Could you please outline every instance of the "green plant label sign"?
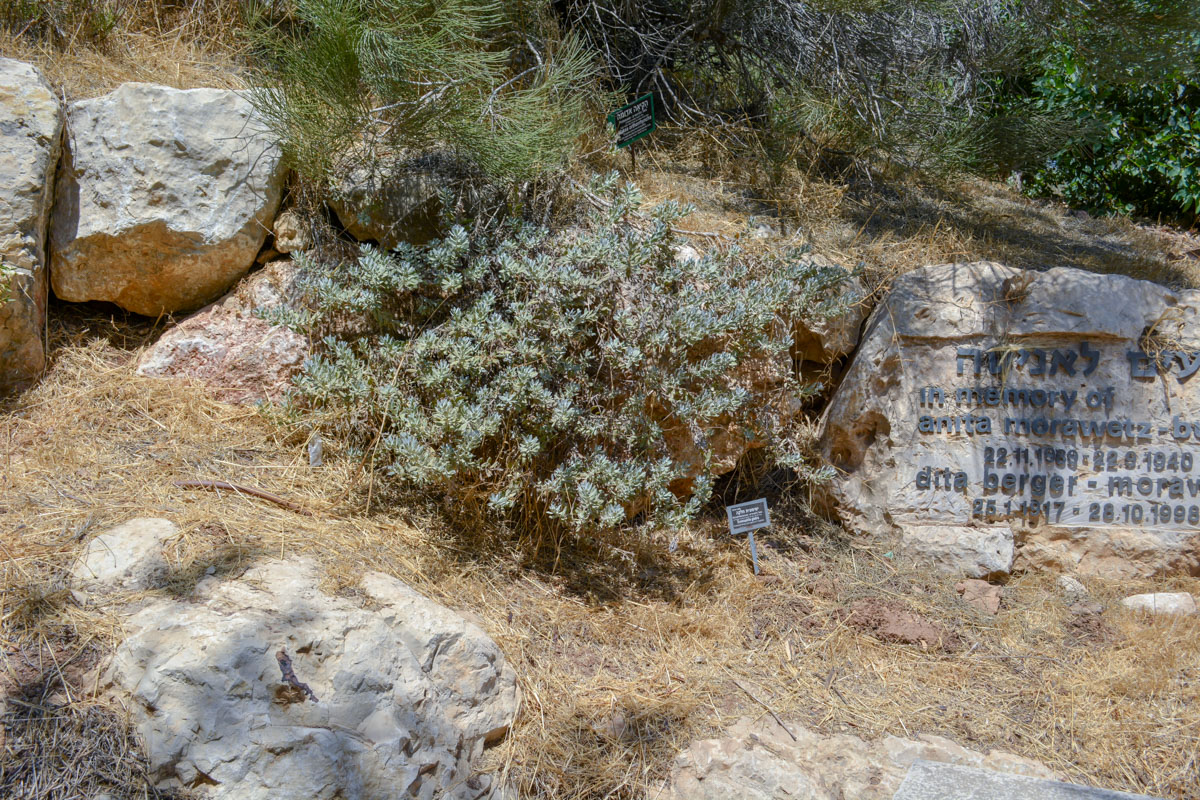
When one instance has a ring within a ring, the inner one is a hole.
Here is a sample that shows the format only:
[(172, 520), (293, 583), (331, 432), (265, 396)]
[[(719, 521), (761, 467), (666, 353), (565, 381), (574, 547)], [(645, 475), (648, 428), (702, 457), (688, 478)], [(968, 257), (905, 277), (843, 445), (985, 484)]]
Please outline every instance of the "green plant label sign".
[(766, 498), (756, 500), (726, 507), (731, 534), (736, 535), (770, 526), (769, 512)]
[(651, 92), (610, 113), (607, 118), (616, 130), (617, 148), (624, 148), (653, 132), (656, 128), (654, 97)]

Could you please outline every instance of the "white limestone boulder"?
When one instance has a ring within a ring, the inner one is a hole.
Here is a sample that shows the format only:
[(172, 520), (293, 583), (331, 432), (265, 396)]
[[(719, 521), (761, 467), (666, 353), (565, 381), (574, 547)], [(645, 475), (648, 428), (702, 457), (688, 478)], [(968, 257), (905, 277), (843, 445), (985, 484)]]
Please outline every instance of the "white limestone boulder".
[(285, 175), (277, 145), (264, 131), (244, 93), (219, 89), (178, 90), (153, 84), (129, 83), (104, 96), (75, 102), (68, 108), (68, 153), (58, 177), (51, 231), (53, 249), (50, 280), (57, 297), (71, 301), (103, 300), (147, 316), (194, 310), (220, 296), (252, 267), (278, 209)]
[(72, 568), (73, 583), (83, 589), (102, 593), (120, 590), (136, 591), (152, 588), (161, 584), (169, 569), (164, 552), (165, 544), (180, 533), (178, 527), (171, 521), (159, 518), (136, 518), (104, 532), (91, 540)]
[[(479, 799), (493, 792), (491, 776), (476, 772), (475, 762), (486, 745), (502, 737), (518, 711), (519, 697), (514, 673), (496, 644), (478, 628), (388, 576), (369, 573), (362, 582), (366, 600), (332, 596), (320, 590), (316, 565), (306, 560), (264, 562), (235, 580), (204, 579), (187, 601), (164, 600), (145, 607), (126, 621), (127, 638), (120, 646), (106, 675), (110, 690), (128, 706), (147, 755), (149, 775), (161, 787), (186, 787), (200, 797), (227, 800), (302, 798), (308, 800)], [(277, 654), (285, 651), (296, 680), (308, 686), (315, 700), (285, 681)]]
[(1189, 593), (1185, 592), (1169, 593), (1161, 592), (1134, 595), (1124, 598), (1121, 602), (1124, 607), (1131, 610), (1145, 612), (1158, 615), (1176, 615), (1185, 616), (1197, 614), (1197, 607), (1194, 597)]
[(47, 293), (46, 241), (52, 200), (53, 179), (61, 150), (63, 115), (58, 99), (40, 72), (33, 65), (0, 57), (0, 188), (0, 326), (0, 392), (27, 387), (41, 372), (45, 363), (44, 345)]
[(1065, 268), (1033, 273), (985, 262), (925, 267), (899, 277), (867, 323), (863, 339), (822, 420), (821, 449), (838, 474), (823, 500), (849, 528), (872, 534), (898, 535), (911, 549), (960, 574), (979, 574), (1006, 559), (1002, 545), (991, 564), (961, 565), (959, 543), (1013, 540), (1013, 568), (1039, 567), (1076, 575), (1143, 576), (1165, 573), (1200, 574), (1200, 354), (1200, 291), (1175, 292), (1150, 282)]

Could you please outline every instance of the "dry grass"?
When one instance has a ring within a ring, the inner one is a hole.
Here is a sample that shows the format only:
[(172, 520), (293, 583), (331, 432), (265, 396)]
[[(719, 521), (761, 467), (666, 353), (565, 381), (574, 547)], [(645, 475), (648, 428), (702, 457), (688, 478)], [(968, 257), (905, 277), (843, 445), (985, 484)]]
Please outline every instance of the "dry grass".
[(116, 4), (116, 25), (102, 38), (88, 34), (86, 13), (61, 19), (56, 26), (0, 29), (0, 56), (31, 62), (39, 67), (56, 90), (73, 100), (101, 95), (128, 81), (159, 83), (181, 89), (202, 87), (245, 88), (244, 45), (236, 36), (241, 22), (239, 4), (230, 0), (194, 0), (190, 2), (155, 2), (151, 0), (119, 0)]
[(640, 155), (637, 179), (651, 202), (670, 199), (694, 204), (698, 210), (683, 226), (733, 235), (746, 234), (754, 223), (765, 221), (785, 237), (810, 245), (815, 252), (849, 268), (860, 267), (867, 284), (876, 291), (884, 290), (894, 276), (924, 265), (962, 261), (991, 260), (1029, 269), (1071, 266), (1100, 273), (1123, 274), (1180, 288), (1200, 288), (1200, 236), (1121, 217), (1089, 217), (1052, 202), (1027, 198), (1003, 185), (980, 179), (917, 182), (905, 175), (894, 181), (852, 178), (845, 182), (784, 168), (771, 184), (758, 161), (734, 155), (695, 131), (667, 150)]
[[(1088, 584), (1108, 609), (1098, 620), (1073, 617), (1053, 594), (1051, 576), (1020, 576), (1005, 588), (1004, 609), (993, 619), (961, 604), (948, 582), (808, 517), (781, 493), (773, 513), (779, 524), (759, 541), (770, 581), (756, 580), (748, 569), (744, 540), (733, 542), (714, 519), (679, 532), (675, 553), (664, 534), (626, 545), (582, 544), (554, 558), (518, 548), (497, 532), (462, 530), (403, 507), (363, 512), (367, 480), (332, 442), (326, 442), (326, 467), (308, 468), (304, 432), (274, 425), (252, 410), (218, 404), (193, 386), (135, 377), (131, 363), (151, 326), (136, 328), (98, 314), (65, 319), (60, 308), (54, 333), (54, 364), (43, 382), (0, 412), (0, 541), (6, 557), (0, 569), (0, 625), (6, 674), (40, 659), (41, 695), (31, 702), (67, 722), (53, 733), (69, 753), (72, 730), (87, 734), (93, 659), (112, 648), (120, 623), (74, 603), (61, 576), (88, 536), (136, 515), (166, 516), (182, 527), (170, 554), (174, 572), (169, 591), (185, 595), (209, 566), (232, 576), (258, 558), (308, 552), (326, 564), (330, 589), (350, 588), (365, 563), (400, 577), (442, 602), (476, 616), (501, 645), (520, 676), (526, 702), (512, 736), (488, 756), (530, 798), (642, 797), (667, 774), (672, 757), (688, 740), (720, 731), (736, 717), (766, 712), (738, 686), (742, 683), (780, 714), (825, 731), (850, 731), (867, 738), (935, 732), (977, 749), (1001, 748), (1046, 761), (1068, 779), (1175, 798), (1200, 799), (1200, 621), (1143, 621), (1113, 606), (1123, 593), (1168, 588), (1200, 592), (1198, 579)], [(866, 597), (899, 604), (943, 627), (961, 642), (951, 650), (885, 643), (852, 626), (845, 609)], [(173, 480), (212, 478), (255, 486), (302, 503), (316, 513), (310, 518), (253, 498), (178, 489)], [(14, 741), (32, 729), (12, 727), (0, 758), (15, 758)], [(120, 796), (140, 796), (135, 769)], [(45, 797), (72, 797), (63, 787)]]

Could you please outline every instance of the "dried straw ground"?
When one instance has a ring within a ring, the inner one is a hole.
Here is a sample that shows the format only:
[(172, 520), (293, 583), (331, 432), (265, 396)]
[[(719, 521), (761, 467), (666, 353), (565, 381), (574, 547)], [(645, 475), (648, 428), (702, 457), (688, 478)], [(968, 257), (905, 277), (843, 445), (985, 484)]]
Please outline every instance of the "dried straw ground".
[[(787, 168), (770, 180), (754, 157), (735, 154), (697, 130), (674, 134), (672, 149), (639, 155), (639, 170), (635, 178), (651, 202), (667, 200), (693, 204), (697, 209), (683, 227), (737, 237), (764, 223), (786, 238), (810, 246), (814, 252), (850, 269), (857, 269), (869, 288), (880, 293), (896, 275), (924, 265), (989, 259), (1025, 269), (1071, 266), (1100, 273), (1122, 274), (1179, 288), (1200, 288), (1200, 235), (1125, 217), (1093, 217), (1048, 200), (1027, 198), (999, 183), (976, 179), (920, 179), (912, 175), (880, 175), (871, 180), (850, 175), (832, 179)], [(621, 157), (612, 163), (624, 170), (630, 163)]]
[[(242, 25), (240, 5), (236, 0), (188, 0), (184, 2), (163, 2), (159, 0), (118, 0), (104, 4), (111, 17), (112, 28), (99, 37), (92, 28), (107, 16), (98, 4), (45, 0), (6, 12), (0, 3), (0, 21), (13, 25), (11, 29), (0, 28), (0, 56), (36, 63), (54, 88), (71, 101), (101, 95), (128, 81), (152, 82), (182, 89), (204, 87), (245, 88), (242, 55), (245, 44), (236, 36)], [(28, 7), (41, 6), (41, 14), (33, 14)]]
[[(145, 796), (140, 762), (121, 718), (89, 698), (96, 668), (120, 636), (120, 622), (77, 606), (63, 583), (64, 569), (90, 535), (136, 515), (165, 516), (181, 525), (170, 554), (175, 572), (168, 591), (184, 596), (209, 566), (233, 576), (258, 558), (308, 552), (326, 565), (330, 590), (349, 590), (365, 565), (397, 575), (427, 594), (478, 619), (500, 644), (520, 676), (525, 705), (511, 737), (488, 756), (529, 798), (648, 798), (686, 741), (718, 732), (739, 716), (775, 712), (828, 732), (849, 731), (866, 738), (936, 732), (978, 749), (1001, 748), (1046, 761), (1068, 779), (1175, 798), (1200, 798), (1200, 620), (1141, 620), (1113, 603), (1123, 593), (1167, 589), (1200, 590), (1198, 579), (1087, 584), (1108, 610), (1087, 624), (1070, 615), (1053, 592), (1053, 576), (1021, 576), (1005, 587), (1004, 607), (994, 619), (962, 604), (948, 582), (810, 517), (776, 490), (777, 527), (761, 541), (768, 581), (753, 578), (742, 542), (732, 542), (714, 518), (679, 533), (674, 553), (666, 534), (616, 547), (596, 544), (542, 557), (496, 531), (456, 529), (427, 512), (396, 507), (364, 509), (368, 479), (328, 441), (325, 467), (308, 468), (304, 432), (210, 399), (197, 387), (136, 377), (131, 363), (151, 330), (96, 311), (59, 308), (53, 330), (53, 365), (41, 385), (0, 409), (0, 690), (13, 699), (0, 748), (0, 797), (68, 798), (102, 788), (121, 798)], [(868, 597), (910, 609), (954, 635), (961, 644), (952, 650), (881, 642), (851, 624), (846, 607)], [(176, 488), (173, 480), (220, 479), (268, 490), (313, 510), (308, 517), (254, 498)]]

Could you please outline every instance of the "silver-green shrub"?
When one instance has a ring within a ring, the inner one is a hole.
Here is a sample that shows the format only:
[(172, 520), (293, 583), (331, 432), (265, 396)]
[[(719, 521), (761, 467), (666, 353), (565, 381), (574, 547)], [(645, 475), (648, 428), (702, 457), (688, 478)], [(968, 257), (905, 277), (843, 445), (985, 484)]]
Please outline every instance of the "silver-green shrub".
[[(799, 382), (790, 364), (791, 320), (801, 312), (820, 313), (836, 306), (841, 270), (818, 267), (795, 252), (784, 258), (753, 257), (733, 249), (690, 260), (679, 259), (672, 224), (689, 211), (673, 203), (659, 205), (642, 217), (638, 190), (611, 176), (593, 187), (610, 205), (580, 226), (558, 234), (521, 222), (505, 222), (491, 236), (471, 237), (459, 226), (445, 239), (420, 248), (404, 246), (390, 255), (365, 246), (355, 263), (323, 266), (301, 256), (306, 307), (285, 321), (310, 331), (332, 331), (297, 381), (291, 403), (313, 411), (374, 456), (396, 482), (431, 490), (458, 504), (521, 522), (575, 531), (612, 529), (639, 511), (653, 524), (676, 525), (695, 514), (711, 492), (713, 473), (711, 437), (716, 430), (738, 430), (792, 464), (780, 400), (796, 400), (817, 387)], [(774, 358), (780, 378), (757, 394), (742, 374), (752, 361)], [(684, 426), (703, 464), (668, 449), (663, 429)]]

